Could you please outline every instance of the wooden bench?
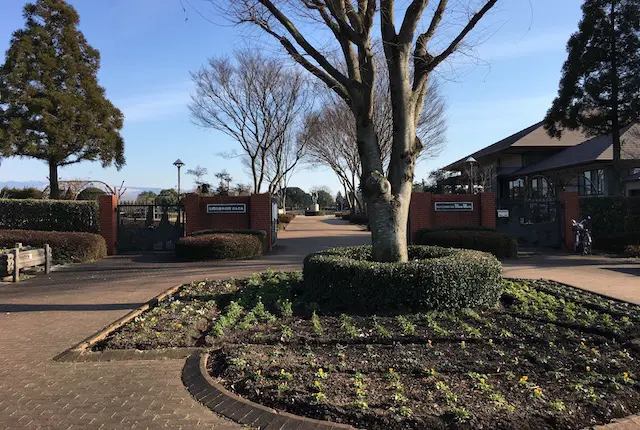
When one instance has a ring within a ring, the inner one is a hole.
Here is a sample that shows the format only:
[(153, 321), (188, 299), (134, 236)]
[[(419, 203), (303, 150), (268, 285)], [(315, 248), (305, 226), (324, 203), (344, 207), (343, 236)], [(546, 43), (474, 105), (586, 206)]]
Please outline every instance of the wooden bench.
[(13, 249), (3, 252), (0, 256), (0, 277), (8, 276), (12, 276), (13, 282), (19, 282), (20, 278), (20, 270), (44, 265), (45, 273), (50, 273), (51, 269), (51, 247), (46, 243), (43, 248), (24, 248), (21, 243), (17, 243)]

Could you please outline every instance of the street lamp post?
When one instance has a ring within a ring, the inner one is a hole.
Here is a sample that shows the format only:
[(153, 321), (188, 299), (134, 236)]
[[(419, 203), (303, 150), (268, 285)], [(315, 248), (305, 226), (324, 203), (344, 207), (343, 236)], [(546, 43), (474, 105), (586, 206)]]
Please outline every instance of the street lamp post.
[(177, 188), (178, 196), (178, 201), (180, 201), (181, 188), (180, 185), (180, 170), (184, 165), (184, 163), (179, 159), (178, 159), (172, 164), (177, 167), (178, 171), (178, 190)]
[(471, 194), (475, 194), (474, 185), (474, 173), (473, 169), (475, 164), (478, 163), (476, 159), (470, 156), (465, 161), (469, 166), (470, 171), (469, 175), (470, 187), (470, 192)]

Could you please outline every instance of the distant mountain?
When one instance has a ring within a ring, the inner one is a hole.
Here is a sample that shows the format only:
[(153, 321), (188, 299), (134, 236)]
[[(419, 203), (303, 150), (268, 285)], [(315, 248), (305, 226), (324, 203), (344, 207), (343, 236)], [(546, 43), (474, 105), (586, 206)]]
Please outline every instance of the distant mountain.
[[(6, 187), (11, 188), (21, 188), (34, 187), (39, 189), (43, 189), (48, 186), (48, 182), (42, 181), (0, 181), (0, 188)], [(137, 197), (137, 195), (144, 191), (151, 191), (155, 193), (159, 193), (163, 188), (146, 187), (134, 186), (128, 186), (125, 184), (126, 191), (120, 200), (126, 201), (133, 200)], [(95, 185), (102, 188), (99, 183)]]

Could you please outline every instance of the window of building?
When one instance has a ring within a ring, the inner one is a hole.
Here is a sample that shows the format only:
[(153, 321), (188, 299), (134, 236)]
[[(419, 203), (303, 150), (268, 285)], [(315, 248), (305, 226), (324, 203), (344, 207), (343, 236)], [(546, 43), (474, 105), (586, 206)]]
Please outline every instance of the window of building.
[(604, 169), (598, 169), (585, 171), (579, 177), (579, 195), (604, 195), (605, 184)]
[(509, 197), (512, 199), (524, 199), (525, 195), (524, 180), (520, 178), (520, 179), (509, 181)]
[(539, 176), (531, 178), (530, 193), (530, 198), (536, 199), (537, 198), (546, 198), (552, 196), (552, 188), (550, 185), (548, 180), (545, 177)]

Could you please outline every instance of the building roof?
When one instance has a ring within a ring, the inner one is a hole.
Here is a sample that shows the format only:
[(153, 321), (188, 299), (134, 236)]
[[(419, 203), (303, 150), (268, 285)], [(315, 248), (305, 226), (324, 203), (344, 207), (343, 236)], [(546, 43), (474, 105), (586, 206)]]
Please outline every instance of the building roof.
[(533, 148), (540, 147), (544, 148), (563, 147), (572, 147), (585, 141), (585, 135), (578, 131), (565, 131), (560, 139), (550, 137), (547, 133), (543, 126), (543, 122), (539, 122), (491, 145), (464, 157), (459, 160), (444, 167), (443, 170), (454, 170), (464, 164), (465, 160), (470, 156), (477, 159), (501, 152), (511, 148), (523, 147), (521, 148)]
[[(594, 137), (580, 144), (565, 149), (541, 161), (522, 168), (513, 173), (512, 176), (524, 176), (546, 171), (554, 170), (591, 163), (612, 161), (613, 157), (612, 138), (610, 134)], [(626, 160), (640, 160), (640, 126), (635, 125), (625, 127), (622, 131), (621, 138), (622, 140), (621, 159)]]

